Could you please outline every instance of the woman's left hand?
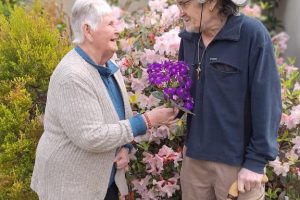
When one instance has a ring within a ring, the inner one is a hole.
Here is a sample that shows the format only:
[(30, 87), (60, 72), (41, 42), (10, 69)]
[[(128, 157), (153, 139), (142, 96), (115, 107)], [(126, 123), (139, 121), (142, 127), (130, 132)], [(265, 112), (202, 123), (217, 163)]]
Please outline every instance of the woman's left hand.
[(123, 148), (120, 149), (116, 156), (114, 161), (116, 164), (116, 168), (118, 169), (122, 169), (127, 167), (129, 162), (129, 151), (128, 149), (123, 147)]

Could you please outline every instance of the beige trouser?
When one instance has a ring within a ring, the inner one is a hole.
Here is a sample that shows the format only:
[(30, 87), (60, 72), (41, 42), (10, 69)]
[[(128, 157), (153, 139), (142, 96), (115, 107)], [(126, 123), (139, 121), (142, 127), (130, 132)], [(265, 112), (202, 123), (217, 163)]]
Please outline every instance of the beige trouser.
[[(226, 200), (230, 186), (236, 180), (239, 169), (238, 167), (230, 166), (225, 164), (209, 161), (197, 160), (187, 157), (185, 157), (183, 161), (180, 178), (181, 178), (182, 196), (182, 200)], [(240, 193), (238, 200), (264, 200), (264, 187), (260, 188), (255, 188), (248, 192), (244, 193)]]

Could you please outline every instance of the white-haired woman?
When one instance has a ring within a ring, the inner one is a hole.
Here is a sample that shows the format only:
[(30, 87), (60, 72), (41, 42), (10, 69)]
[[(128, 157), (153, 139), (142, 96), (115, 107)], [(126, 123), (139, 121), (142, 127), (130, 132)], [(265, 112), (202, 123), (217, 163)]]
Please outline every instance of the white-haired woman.
[(172, 121), (177, 114), (177, 110), (170, 108), (157, 108), (142, 115), (132, 116), (127, 94), (121, 73), (117, 66), (111, 59), (117, 48), (116, 41), (118, 37), (118, 32), (116, 28), (116, 22), (110, 6), (103, 0), (77, 0), (73, 7), (71, 25), (74, 35), (74, 42), (78, 45), (62, 59), (53, 73), (50, 80), (44, 122), (44, 132), (38, 144), (34, 169), (31, 185), (32, 189), (37, 192), (40, 199), (45, 200), (87, 200), (118, 199), (118, 190), (116, 186), (122, 187), (122, 183), (115, 183), (114, 179), (117, 169), (124, 169), (128, 163), (128, 152), (130, 148), (127, 144), (132, 141), (135, 136), (145, 134), (147, 128)]

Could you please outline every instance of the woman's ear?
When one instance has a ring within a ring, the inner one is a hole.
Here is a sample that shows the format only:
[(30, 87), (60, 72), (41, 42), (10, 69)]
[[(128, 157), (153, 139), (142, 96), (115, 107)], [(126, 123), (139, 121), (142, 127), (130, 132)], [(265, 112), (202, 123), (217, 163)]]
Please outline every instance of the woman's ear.
[(91, 26), (87, 24), (83, 24), (82, 27), (83, 32), (84, 36), (88, 41), (92, 42), (93, 40), (92, 31)]

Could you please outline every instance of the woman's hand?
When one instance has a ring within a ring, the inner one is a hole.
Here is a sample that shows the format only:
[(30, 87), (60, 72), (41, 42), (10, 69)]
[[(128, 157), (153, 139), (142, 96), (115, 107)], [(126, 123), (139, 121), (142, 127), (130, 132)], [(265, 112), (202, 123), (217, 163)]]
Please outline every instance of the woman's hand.
[(122, 169), (127, 167), (129, 162), (129, 152), (128, 148), (122, 147), (117, 154), (114, 161), (116, 164), (116, 168), (118, 169)]

